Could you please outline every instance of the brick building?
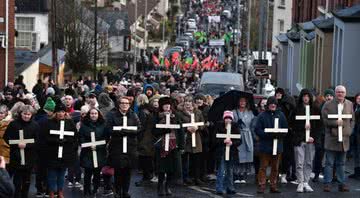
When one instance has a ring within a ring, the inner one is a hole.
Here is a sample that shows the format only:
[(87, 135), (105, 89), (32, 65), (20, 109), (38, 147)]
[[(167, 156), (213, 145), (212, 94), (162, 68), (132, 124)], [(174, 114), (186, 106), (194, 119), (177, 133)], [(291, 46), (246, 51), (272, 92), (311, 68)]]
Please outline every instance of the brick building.
[[(6, 65), (7, 67), (8, 75), (7, 81), (14, 81), (14, 54), (15, 56), (14, 47), (14, 41), (15, 33), (14, 22), (15, 0), (2, 0), (0, 3), (0, 59), (0, 90), (6, 85)], [(6, 35), (6, 24), (8, 24), (8, 35)], [(8, 1), (8, 7), (5, 5)], [(6, 17), (6, 13), (8, 13), (8, 17)], [(9, 44), (6, 46), (7, 42)], [(8, 39), (8, 42), (5, 40)]]
[(309, 21), (316, 18), (321, 15), (329, 13), (333, 11), (337, 11), (337, 10), (352, 6), (360, 3), (360, 0), (292, 0), (293, 2), (292, 13), (292, 20), (293, 24), (298, 23)]

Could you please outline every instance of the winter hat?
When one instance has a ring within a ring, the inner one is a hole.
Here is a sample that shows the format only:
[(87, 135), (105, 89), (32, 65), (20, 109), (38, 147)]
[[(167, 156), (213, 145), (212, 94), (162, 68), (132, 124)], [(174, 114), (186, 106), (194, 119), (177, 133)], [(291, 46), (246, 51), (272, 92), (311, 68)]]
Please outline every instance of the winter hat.
[(51, 97), (48, 97), (43, 108), (45, 110), (50, 112), (54, 112), (56, 104), (55, 103), (52, 99)]
[(232, 111), (224, 111), (223, 117), (224, 121), (226, 118), (230, 118), (232, 121), (234, 118), (234, 116)]
[(273, 104), (278, 105), (278, 101), (273, 95), (271, 98), (270, 96), (267, 100), (267, 106), (270, 106), (268, 105)]
[(153, 96), (152, 96), (149, 101), (150, 105), (154, 100), (159, 100), (161, 97), (161, 95), (157, 94)]
[(51, 96), (55, 95), (55, 91), (54, 88), (50, 87), (48, 87), (46, 91), (46, 95), (51, 95)]
[(159, 107), (161, 107), (162, 109), (163, 106), (168, 104), (172, 105), (173, 104), (171, 98), (167, 96), (163, 97), (162, 96), (159, 100)]
[(275, 92), (275, 94), (279, 93), (283, 95), (285, 95), (285, 90), (282, 88), (277, 88)]
[(333, 89), (326, 89), (324, 92), (324, 96), (330, 95), (334, 97), (335, 95), (335, 93)]
[(158, 83), (152, 83), (152, 87), (155, 89), (153, 91), (155, 92), (160, 90), (160, 87)]

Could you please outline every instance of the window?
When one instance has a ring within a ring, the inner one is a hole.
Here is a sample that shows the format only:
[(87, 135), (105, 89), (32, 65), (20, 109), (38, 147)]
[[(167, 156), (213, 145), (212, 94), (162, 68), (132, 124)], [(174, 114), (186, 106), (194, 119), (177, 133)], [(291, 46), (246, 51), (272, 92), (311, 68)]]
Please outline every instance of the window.
[(25, 47), (31, 49), (34, 39), (32, 34), (35, 28), (34, 25), (34, 18), (32, 17), (16, 17), (16, 28), (18, 32), (18, 36), (16, 38), (16, 47)]
[(280, 32), (284, 32), (284, 20), (280, 19), (279, 20), (279, 30)]
[(285, 7), (285, 0), (280, 0), (280, 6)]
[(16, 29), (19, 31), (34, 31), (34, 18), (30, 17), (16, 17)]

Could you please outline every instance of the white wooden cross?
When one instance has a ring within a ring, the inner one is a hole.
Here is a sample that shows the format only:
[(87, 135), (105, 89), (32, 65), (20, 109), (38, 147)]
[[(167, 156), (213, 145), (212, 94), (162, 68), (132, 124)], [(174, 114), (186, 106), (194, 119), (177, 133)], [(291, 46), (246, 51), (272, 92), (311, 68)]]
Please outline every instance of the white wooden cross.
[[(64, 139), (64, 136), (74, 136), (74, 132), (72, 131), (65, 131), (65, 123), (62, 119), (62, 121), (60, 121), (60, 130), (50, 130), (50, 134), (57, 135), (59, 135), (59, 139), (62, 140)], [(62, 158), (63, 154), (63, 147), (64, 146), (60, 145), (58, 151), (58, 158)]]
[[(279, 128), (279, 118), (275, 118), (274, 123), (274, 128), (265, 128), (264, 132), (265, 131), (267, 133), (288, 133), (288, 129), (286, 128)], [(274, 139), (273, 140), (273, 155), (276, 155), (277, 153), (277, 147), (278, 139), (276, 138)]]
[[(183, 127), (195, 127), (204, 126), (204, 122), (196, 122), (195, 118), (195, 114), (193, 112), (191, 115), (191, 121), (192, 122), (183, 124)], [(192, 147), (196, 147), (196, 133), (192, 133)]]
[[(305, 115), (303, 116), (296, 116), (296, 120), (305, 120), (305, 125), (310, 125), (310, 120), (320, 120), (320, 115), (311, 115), (310, 112), (310, 107), (311, 106), (307, 105), (304, 107), (306, 108)], [(310, 129), (306, 129), (306, 133), (305, 140), (307, 142), (309, 142), (310, 133)]]
[[(219, 138), (223, 138), (231, 140), (232, 139), (241, 139), (241, 135), (239, 134), (231, 134), (231, 123), (228, 123), (226, 126), (227, 133), (225, 134), (216, 134), (216, 137)], [(225, 160), (228, 161), (229, 161), (230, 155), (230, 145), (226, 145), (225, 152)]]
[[(181, 128), (180, 125), (172, 124), (171, 125), (170, 114), (169, 112), (167, 115), (166, 113), (166, 123), (164, 124), (156, 124), (156, 128), (163, 129), (179, 129)], [(170, 135), (171, 134), (167, 133), (165, 135), (165, 151), (169, 151), (169, 143)]]
[(91, 147), (93, 149), (92, 152), (93, 156), (93, 160), (94, 168), (98, 168), (98, 164), (97, 155), (96, 146), (103, 145), (107, 144), (105, 140), (97, 141), (96, 140), (95, 136), (95, 132), (91, 132), (91, 142), (86, 143), (82, 143), (81, 146), (82, 148)]
[[(123, 116), (123, 126), (115, 126), (114, 125), (113, 130), (117, 131), (126, 130), (128, 130), (134, 131), (138, 130), (137, 126), (128, 126), (127, 123), (127, 116)], [(123, 136), (123, 153), (127, 153), (127, 136)]]
[[(35, 139), (24, 139), (24, 134), (23, 130), (19, 130), (19, 139), (17, 140), (9, 140), (9, 144), (28, 144), (36, 142), (33, 140)], [(21, 165), (25, 165), (25, 153), (23, 148), (20, 148), (21, 164)]]
[[(346, 119), (350, 119), (352, 118), (352, 114), (342, 114), (343, 108), (343, 104), (338, 104), (338, 113), (336, 114), (329, 114), (328, 117), (330, 119), (336, 119), (341, 120)], [(342, 142), (343, 140), (343, 130), (342, 132), (343, 127), (342, 126), (338, 126), (338, 142)]]

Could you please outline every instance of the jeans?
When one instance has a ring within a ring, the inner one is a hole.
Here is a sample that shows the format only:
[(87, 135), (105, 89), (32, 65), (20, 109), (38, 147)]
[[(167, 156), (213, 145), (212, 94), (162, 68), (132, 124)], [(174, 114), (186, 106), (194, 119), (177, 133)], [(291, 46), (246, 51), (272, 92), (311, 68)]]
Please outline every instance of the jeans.
[(298, 182), (303, 183), (308, 183), (310, 179), (310, 176), (312, 172), (313, 159), (315, 154), (315, 148), (314, 144), (302, 142), (299, 146), (295, 146), (294, 150), (295, 156), (296, 170), (296, 174)]
[(49, 170), (48, 168), (48, 173), (47, 177), (48, 183), (48, 187), (51, 192), (57, 192), (55, 191), (63, 190), (64, 186), (65, 174), (65, 168), (50, 168)]
[(232, 160), (226, 161), (225, 162), (224, 156), (223, 158), (218, 165), (217, 174), (216, 187), (216, 191), (224, 193), (226, 189), (227, 190), (233, 191), (235, 190), (234, 186), (233, 175), (234, 162)]
[(342, 185), (346, 184), (345, 183), (345, 168), (346, 152), (336, 151), (325, 150), (325, 159), (324, 178), (324, 183), (327, 184), (331, 183), (333, 178), (333, 167), (335, 164), (337, 178), (338, 182)]
[(322, 144), (315, 144), (315, 154), (313, 167), (313, 171), (317, 176), (322, 172), (323, 168), (322, 162), (324, 155), (324, 149)]

